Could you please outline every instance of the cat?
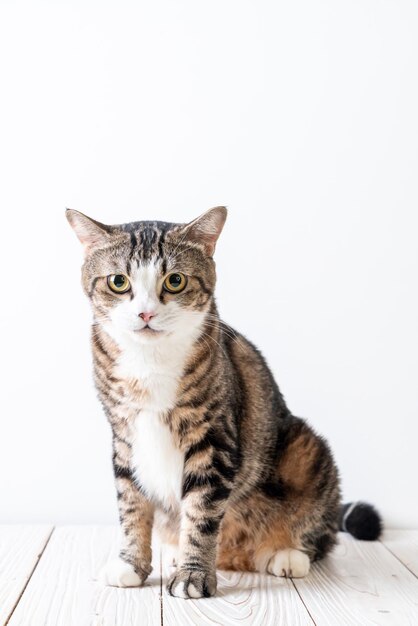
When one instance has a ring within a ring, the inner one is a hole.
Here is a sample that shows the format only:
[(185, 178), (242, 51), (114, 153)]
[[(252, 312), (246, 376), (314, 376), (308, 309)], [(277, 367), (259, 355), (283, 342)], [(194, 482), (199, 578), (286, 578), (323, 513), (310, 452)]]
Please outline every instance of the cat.
[(226, 220), (226, 207), (215, 207), (188, 224), (146, 221), (109, 226), (96, 221), (79, 212), (68, 209), (66, 216), (85, 249), (81, 281), (93, 309), (92, 342), (95, 385), (113, 434), (113, 462), (121, 529), (120, 556), (106, 565), (100, 577), (105, 584), (122, 587), (141, 585), (151, 572), (151, 536), (154, 525), (164, 542), (177, 547), (177, 566), (166, 586), (171, 595), (184, 598), (208, 597), (216, 593), (216, 568), (265, 572), (277, 576), (306, 577), (312, 562), (324, 557), (334, 547), (339, 528), (361, 539), (378, 539), (382, 525), (379, 513), (368, 503), (341, 504), (338, 471), (328, 444), (301, 419), (292, 415), (260, 351), (242, 335), (220, 320), (214, 297), (216, 277), (213, 257), (217, 241)]

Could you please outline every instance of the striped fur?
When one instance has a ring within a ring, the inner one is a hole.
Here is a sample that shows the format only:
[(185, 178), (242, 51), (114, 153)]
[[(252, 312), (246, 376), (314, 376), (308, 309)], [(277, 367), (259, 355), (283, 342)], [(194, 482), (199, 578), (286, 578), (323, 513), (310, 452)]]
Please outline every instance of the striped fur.
[[(323, 557), (335, 544), (340, 506), (340, 494), (337, 470), (327, 443), (301, 419), (291, 414), (262, 355), (247, 339), (220, 320), (214, 298), (215, 281), (214, 248), (227, 214), (224, 208), (218, 206), (188, 225), (159, 222), (142, 222), (106, 227), (75, 211), (68, 212), (68, 218), (87, 251), (82, 273), (83, 287), (91, 302), (94, 315), (92, 338), (95, 384), (113, 433), (113, 463), (123, 539), (120, 557), (135, 574), (126, 579), (143, 582), (151, 570), (151, 532), (154, 524), (165, 541), (178, 547), (177, 569), (168, 583), (169, 593), (183, 597), (211, 596), (216, 590), (215, 568), (268, 571), (277, 575), (306, 575), (310, 562)], [(161, 285), (169, 272), (183, 272), (189, 279), (185, 290), (177, 294), (166, 293)], [(133, 287), (128, 294), (115, 294), (107, 287), (106, 276), (117, 273), (127, 274)], [(158, 331), (138, 331), (140, 308), (146, 305), (157, 312), (153, 321)], [(120, 574), (113, 580), (109, 573), (110, 584), (122, 584)]]

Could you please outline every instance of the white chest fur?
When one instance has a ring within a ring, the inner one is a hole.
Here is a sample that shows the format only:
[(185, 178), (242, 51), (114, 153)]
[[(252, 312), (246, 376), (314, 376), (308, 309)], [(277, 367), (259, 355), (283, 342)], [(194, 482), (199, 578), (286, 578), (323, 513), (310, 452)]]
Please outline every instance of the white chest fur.
[(135, 422), (135, 440), (132, 451), (132, 463), (136, 478), (149, 497), (163, 503), (165, 507), (174, 506), (180, 501), (181, 495), (184, 455), (175, 445), (168, 426), (163, 423), (159, 414), (153, 411), (141, 410)]

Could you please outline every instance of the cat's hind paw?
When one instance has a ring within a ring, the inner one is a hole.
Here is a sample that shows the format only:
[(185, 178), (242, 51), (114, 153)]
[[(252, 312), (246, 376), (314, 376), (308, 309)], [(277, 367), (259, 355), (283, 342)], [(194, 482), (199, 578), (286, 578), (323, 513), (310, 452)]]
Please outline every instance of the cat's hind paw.
[(285, 549), (276, 552), (271, 558), (268, 564), (267, 569), (268, 573), (281, 577), (301, 578), (307, 576), (310, 568), (310, 561), (308, 556), (302, 551), (294, 549)]
[(216, 574), (202, 570), (186, 569), (180, 568), (173, 573), (167, 584), (167, 590), (170, 595), (186, 599), (191, 598), (196, 598), (209, 597), (214, 595), (216, 591)]
[(119, 557), (118, 557), (107, 562), (102, 568), (99, 573), (99, 582), (105, 585), (119, 587), (136, 587), (142, 585), (147, 575), (141, 576), (136, 572), (131, 564), (126, 562)]

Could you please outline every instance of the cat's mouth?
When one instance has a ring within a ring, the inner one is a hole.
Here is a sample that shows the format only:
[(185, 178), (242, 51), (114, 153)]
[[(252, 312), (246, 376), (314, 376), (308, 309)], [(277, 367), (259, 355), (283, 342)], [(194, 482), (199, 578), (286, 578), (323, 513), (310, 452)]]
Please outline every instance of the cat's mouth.
[(151, 327), (147, 325), (139, 329), (135, 329), (134, 332), (139, 334), (143, 336), (149, 336), (158, 335), (164, 332), (165, 331), (155, 329)]

